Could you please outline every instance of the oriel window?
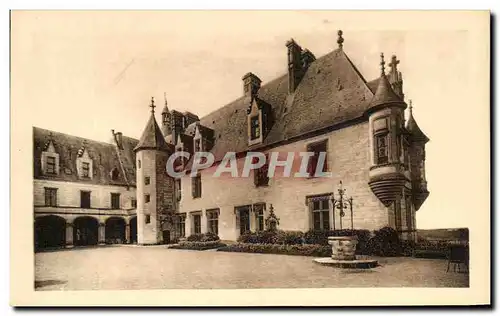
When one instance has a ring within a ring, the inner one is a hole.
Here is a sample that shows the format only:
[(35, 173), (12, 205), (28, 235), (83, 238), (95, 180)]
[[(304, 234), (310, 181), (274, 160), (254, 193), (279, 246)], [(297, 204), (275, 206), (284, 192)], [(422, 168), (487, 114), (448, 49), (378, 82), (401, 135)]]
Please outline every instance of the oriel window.
[(388, 162), (388, 149), (387, 138), (387, 134), (383, 134), (385, 135), (378, 135), (376, 136), (377, 156), (377, 164), (383, 164)]

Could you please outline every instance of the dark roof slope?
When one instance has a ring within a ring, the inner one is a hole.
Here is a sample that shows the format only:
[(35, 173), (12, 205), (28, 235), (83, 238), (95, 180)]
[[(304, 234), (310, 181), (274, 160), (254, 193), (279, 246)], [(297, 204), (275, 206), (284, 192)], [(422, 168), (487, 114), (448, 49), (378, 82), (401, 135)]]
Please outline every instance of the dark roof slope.
[(377, 108), (382, 105), (392, 104), (393, 105), (399, 105), (406, 108), (406, 104), (404, 102), (394, 91), (385, 74), (383, 73), (380, 77), (378, 81), (378, 85), (374, 95), (371, 101), (368, 108), (373, 109)]
[(429, 138), (422, 132), (413, 116), (411, 106), (410, 108), (410, 112), (406, 127), (407, 129), (411, 134), (413, 139), (418, 141), (422, 141), (425, 143), (429, 141)]
[[(338, 49), (312, 62), (293, 94), (288, 94), (288, 74), (284, 75), (263, 85), (258, 92), (257, 98), (269, 104), (275, 123), (265, 138), (262, 144), (256, 147), (272, 145), (285, 140), (363, 116), (373, 95), (366, 81), (349, 59), (342, 49)], [(247, 131), (247, 109), (251, 99), (242, 97), (200, 119), (201, 124), (214, 130), (214, 136), (215, 144), (211, 151), (218, 161), (229, 151), (242, 152), (249, 150)]]
[(167, 144), (154, 116), (154, 112), (152, 112), (137, 146), (133, 149), (136, 151), (143, 149), (152, 149), (164, 151), (168, 151), (172, 152), (173, 150), (172, 145)]
[[(132, 149), (137, 144), (137, 140), (127, 137), (123, 137), (123, 150), (118, 151), (117, 146), (113, 144), (101, 142), (52, 131), (35, 127), (33, 127), (33, 150), (34, 178), (75, 182), (80, 182), (105, 185), (135, 185), (135, 155)], [(50, 140), (52, 140), (55, 150), (59, 155), (59, 161), (60, 171), (58, 175), (43, 175), (41, 168), (41, 157), (42, 153), (47, 147)], [(93, 162), (93, 175), (92, 179), (79, 179), (76, 166), (76, 160), (79, 151), (84, 146)], [(115, 168), (119, 171), (117, 180), (111, 179), (111, 172)], [(126, 171), (124, 176), (120, 163), (121, 158)]]

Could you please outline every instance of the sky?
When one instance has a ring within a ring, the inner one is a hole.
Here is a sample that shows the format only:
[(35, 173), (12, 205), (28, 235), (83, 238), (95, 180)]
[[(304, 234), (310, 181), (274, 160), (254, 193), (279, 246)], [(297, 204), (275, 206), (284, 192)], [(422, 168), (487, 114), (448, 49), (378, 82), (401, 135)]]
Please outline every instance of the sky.
[(170, 109), (188, 110), (202, 117), (242, 95), (242, 76), (250, 71), (262, 78), (263, 84), (286, 72), (286, 42), (290, 37), (319, 57), (337, 48), (337, 29), (343, 30), (345, 52), (368, 81), (379, 77), (380, 51), (385, 53), (387, 63), (395, 53), (400, 61), (399, 68), (403, 75), (405, 99), (413, 101), (414, 115), (420, 127), (431, 140), (426, 147), (426, 173), (430, 195), (417, 214), (417, 228), (467, 227), (477, 212), (489, 213), (489, 92), (485, 79), (489, 48), (478, 39), (478, 30), (486, 30), (478, 15), (461, 13), (445, 16), (439, 13), (408, 14), (403, 12), (390, 13), (309, 11), (199, 12), (138, 11), (22, 12), (13, 12), (11, 41), (12, 49), (12, 116), (23, 120), (11, 123), (44, 128), (96, 140), (109, 141), (112, 129), (130, 137), (139, 138), (148, 119), (150, 99), (154, 97), (159, 108), (163, 106), (165, 92)]

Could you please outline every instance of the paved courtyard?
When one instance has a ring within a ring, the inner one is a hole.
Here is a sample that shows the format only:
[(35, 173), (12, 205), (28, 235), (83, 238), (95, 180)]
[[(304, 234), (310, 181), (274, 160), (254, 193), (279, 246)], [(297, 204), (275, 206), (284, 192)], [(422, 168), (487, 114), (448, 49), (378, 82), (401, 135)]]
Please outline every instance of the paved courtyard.
[(468, 274), (462, 273), (446, 272), (447, 261), (443, 260), (404, 258), (379, 258), (381, 266), (371, 270), (343, 270), (317, 264), (309, 257), (262, 254), (230, 253), (211, 251), (170, 250), (163, 246), (140, 247), (136, 246), (109, 246), (97, 248), (85, 248), (39, 253), (35, 254), (35, 286), (37, 290), (95, 290), (170, 289), (194, 289), (269, 288), (312, 288), (345, 287), (466, 287), (470, 284)]

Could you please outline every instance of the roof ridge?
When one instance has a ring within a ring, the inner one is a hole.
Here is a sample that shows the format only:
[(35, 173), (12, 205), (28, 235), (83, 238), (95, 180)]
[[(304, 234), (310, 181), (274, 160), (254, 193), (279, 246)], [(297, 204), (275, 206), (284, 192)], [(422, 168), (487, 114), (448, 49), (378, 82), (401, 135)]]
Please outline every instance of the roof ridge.
[(76, 139), (79, 139), (83, 141), (89, 141), (94, 143), (98, 143), (104, 145), (110, 146), (114, 146), (114, 144), (113, 143), (97, 140), (92, 139), (74, 135), (69, 134), (65, 133), (38, 127), (34, 126), (33, 125), (33, 129), (36, 130), (40, 130), (49, 132), (55, 134), (57, 134), (69, 137)]

